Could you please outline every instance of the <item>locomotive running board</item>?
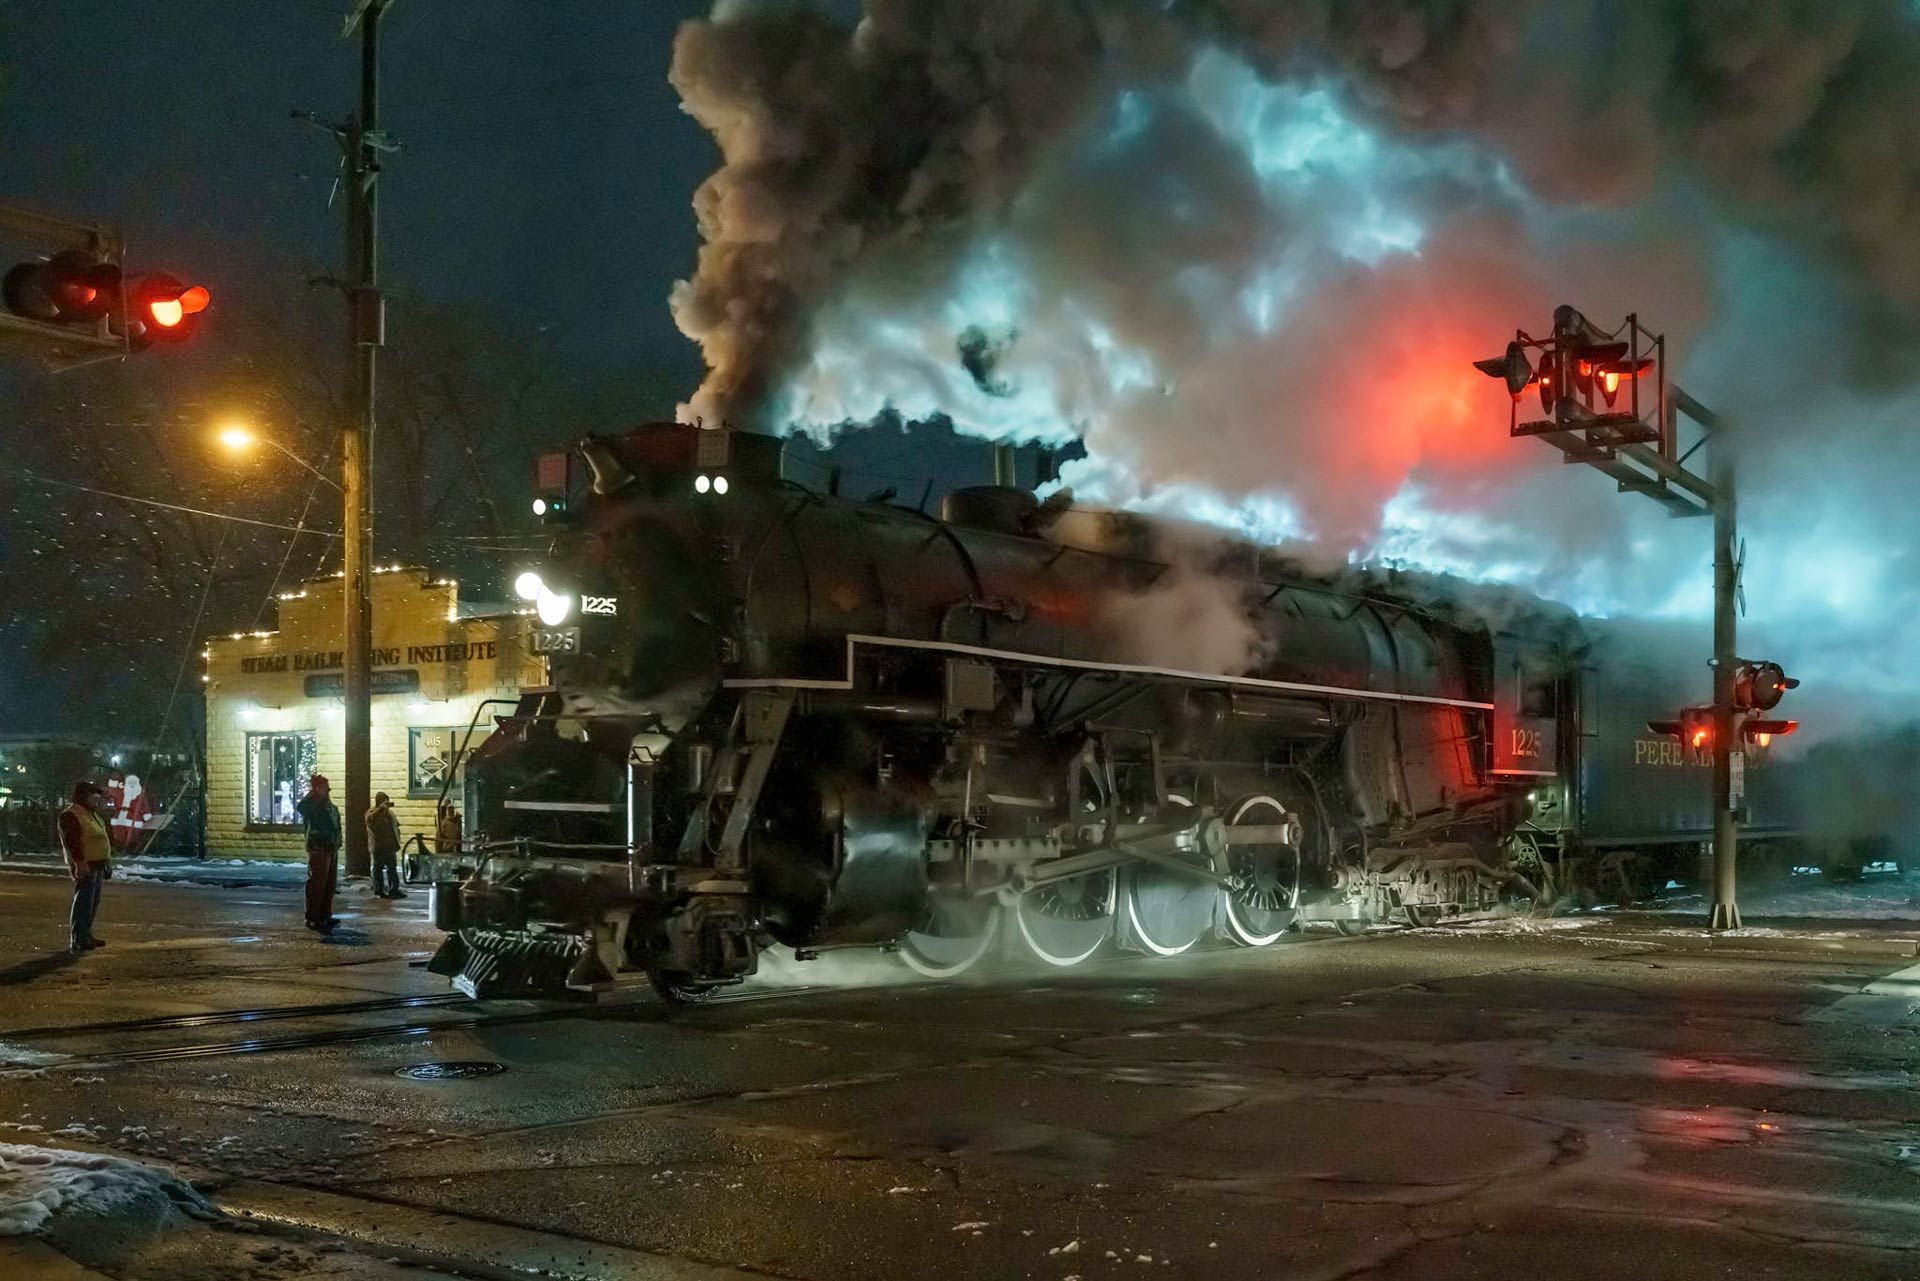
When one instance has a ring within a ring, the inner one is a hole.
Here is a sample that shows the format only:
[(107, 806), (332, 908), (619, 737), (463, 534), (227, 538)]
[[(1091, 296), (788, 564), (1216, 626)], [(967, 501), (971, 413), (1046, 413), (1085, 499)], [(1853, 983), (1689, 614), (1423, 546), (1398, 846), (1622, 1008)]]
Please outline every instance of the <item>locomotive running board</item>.
[(723, 686), (738, 689), (808, 689), (841, 691), (855, 689), (854, 653), (857, 646), (914, 650), (989, 659), (1044, 667), (1169, 679), (1231, 687), (1489, 711), (1495, 706), (1489, 702), (1234, 676), (1150, 666), (1053, 657), (1017, 651), (1009, 651), (943, 641), (920, 641), (862, 634), (849, 634), (846, 639), (846, 676), (838, 680), (776, 677), (727, 679)]

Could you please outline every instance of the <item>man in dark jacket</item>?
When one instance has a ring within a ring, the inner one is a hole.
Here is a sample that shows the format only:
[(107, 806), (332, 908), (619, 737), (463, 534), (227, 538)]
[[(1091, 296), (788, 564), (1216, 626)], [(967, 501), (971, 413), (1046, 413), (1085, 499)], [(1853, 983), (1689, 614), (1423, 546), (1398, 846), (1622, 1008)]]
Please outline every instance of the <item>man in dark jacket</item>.
[(306, 927), (329, 935), (338, 922), (332, 915), (337, 854), (343, 837), (339, 808), (330, 800), (330, 784), (325, 776), (317, 773), (312, 776), (309, 792), (295, 806), (304, 824), (309, 869), (306, 884)]
[(70, 917), (70, 951), (78, 953), (105, 945), (91, 932), (103, 884), (111, 873), (111, 840), (105, 814), (109, 802), (104, 788), (90, 780), (81, 780), (73, 788), (72, 803), (58, 815), (58, 834), (74, 886)]
[(365, 819), (368, 833), (372, 867), (373, 894), (378, 897), (394, 899), (408, 896), (401, 890), (397, 861), (401, 840), (397, 819), (388, 794), (379, 791), (375, 795), (373, 808), (368, 811)]

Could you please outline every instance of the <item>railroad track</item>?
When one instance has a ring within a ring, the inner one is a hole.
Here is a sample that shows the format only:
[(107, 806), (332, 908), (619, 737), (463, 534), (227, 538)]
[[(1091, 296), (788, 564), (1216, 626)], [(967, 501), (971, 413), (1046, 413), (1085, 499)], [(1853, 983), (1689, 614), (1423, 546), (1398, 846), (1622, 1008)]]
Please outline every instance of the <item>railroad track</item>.
[(119, 1021), (0, 1030), (0, 1044), (102, 1034), (130, 1033), (368, 1012), (402, 1008), (432, 1007), (471, 1002), (461, 993), (446, 993), (345, 1002), (279, 1006), (204, 1012)]
[[(120, 1065), (267, 1053), (576, 1019), (604, 1020), (663, 1014), (665, 1009), (651, 1001), (590, 1004), (578, 1001), (515, 1001), (510, 1004), (535, 1007), (499, 1010), (496, 1003), (474, 1001), (458, 992), (331, 1003), (264, 1007), (128, 1020), (0, 1031), (0, 1076), (29, 1072), (95, 1070)], [(455, 1017), (320, 1029), (232, 1041), (194, 1042), (66, 1052), (42, 1048), (49, 1044), (89, 1037), (122, 1039), (210, 1026), (228, 1026), (280, 1020), (317, 1020), (403, 1009), (442, 1009), (455, 1006), (470, 1007)], [(769, 991), (748, 991), (716, 997), (708, 1006), (738, 1004), (800, 995), (821, 989), (799, 987)], [(30, 1058), (7, 1060), (8, 1051), (25, 1051)], [(630, 987), (646, 991), (644, 978)]]
[[(596, 1004), (573, 1000), (476, 1001), (457, 992), (222, 1010), (135, 1019), (0, 1030), (0, 1077), (28, 1072), (95, 1070), (122, 1065), (269, 1053), (569, 1020), (599, 1021), (626, 1018), (665, 1017), (667, 1010), (650, 999)], [(320, 1028), (267, 1037), (60, 1051), (58, 1044), (91, 1037), (120, 1041), (166, 1033), (284, 1021), (319, 1021), (396, 1011), (450, 1012), (452, 1017)], [(704, 1001), (697, 1010), (798, 997), (843, 989), (835, 985), (799, 985), (787, 987), (748, 987)], [(1088, 973), (1141, 958), (1117, 955), (1098, 958), (1070, 973)], [(614, 992), (649, 990), (645, 978), (635, 974)], [(1009, 973), (1007, 979), (1057, 977), (1055, 972)], [(943, 987), (941, 980), (918, 980), (905, 986)], [(25, 1051), (27, 1057), (8, 1059), (9, 1052)]]

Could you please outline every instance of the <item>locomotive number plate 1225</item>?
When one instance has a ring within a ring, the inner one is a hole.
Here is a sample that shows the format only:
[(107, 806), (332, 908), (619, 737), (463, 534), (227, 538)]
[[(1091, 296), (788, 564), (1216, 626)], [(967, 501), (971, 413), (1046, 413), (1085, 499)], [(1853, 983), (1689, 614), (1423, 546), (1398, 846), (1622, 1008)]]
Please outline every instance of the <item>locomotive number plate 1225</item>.
[(536, 629), (533, 634), (533, 652), (537, 654), (568, 654), (580, 652), (580, 635), (577, 626), (558, 629)]

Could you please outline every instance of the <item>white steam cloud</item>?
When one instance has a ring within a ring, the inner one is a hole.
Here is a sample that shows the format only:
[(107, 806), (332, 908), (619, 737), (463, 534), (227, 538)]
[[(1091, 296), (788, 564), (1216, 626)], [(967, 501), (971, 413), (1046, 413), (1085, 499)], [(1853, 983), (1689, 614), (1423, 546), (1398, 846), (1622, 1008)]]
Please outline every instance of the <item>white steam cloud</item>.
[(1920, 642), (1920, 504), (1911, 500), (1920, 413), (1920, 32), (1897, 0), (1679, 0), (1655, 5), (1477, 0), (972, 0), (733, 3), (681, 29), (672, 72), (688, 110), (714, 133), (725, 162), (698, 194), (701, 260), (673, 297), (680, 327), (702, 345), (711, 372), (685, 413), (825, 437), (892, 411), (998, 440), (1082, 440), (1089, 454), (1062, 477), (1082, 499), (1204, 520), (1266, 540), (1310, 543), (1322, 559), (1394, 561), (1527, 586), (1589, 611), (1679, 617), (1704, 611), (1710, 587), (1705, 522), (1682, 526), (1535, 443), (1507, 440), (1505, 394), (1469, 366), (1567, 300), (1609, 324), (1630, 310), (1668, 331), (1687, 387), (1737, 424), (1749, 563), (1748, 651), (1783, 658), (1815, 686), (1877, 690), (1876, 713), (1912, 707)]

